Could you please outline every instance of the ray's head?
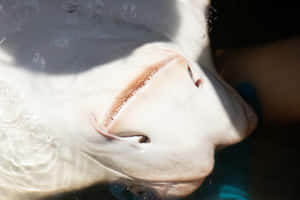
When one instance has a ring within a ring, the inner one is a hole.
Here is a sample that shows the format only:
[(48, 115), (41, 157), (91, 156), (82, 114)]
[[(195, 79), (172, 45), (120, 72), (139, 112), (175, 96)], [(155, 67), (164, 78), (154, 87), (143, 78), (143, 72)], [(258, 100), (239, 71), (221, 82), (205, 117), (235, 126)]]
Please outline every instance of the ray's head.
[[(219, 146), (227, 146), (239, 142), (248, 135), (256, 127), (256, 117), (251, 109), (234, 90), (227, 85), (214, 71), (200, 67), (195, 63), (186, 59), (180, 52), (155, 44), (142, 47), (132, 53), (122, 67), (123, 71), (130, 68), (129, 81), (122, 85), (122, 90), (120, 90), (106, 110), (104, 117), (100, 117), (96, 114), (92, 114), (91, 123), (95, 131), (91, 140), (101, 137), (105, 142), (100, 145), (95, 142), (91, 142), (91, 153), (105, 166), (121, 174), (136, 183), (140, 183), (153, 188), (160, 193), (166, 193), (171, 196), (184, 196), (195, 190), (212, 171), (214, 164), (214, 151)], [(118, 74), (118, 68), (112, 68), (113, 72)], [(164, 192), (167, 186), (169, 191)]]

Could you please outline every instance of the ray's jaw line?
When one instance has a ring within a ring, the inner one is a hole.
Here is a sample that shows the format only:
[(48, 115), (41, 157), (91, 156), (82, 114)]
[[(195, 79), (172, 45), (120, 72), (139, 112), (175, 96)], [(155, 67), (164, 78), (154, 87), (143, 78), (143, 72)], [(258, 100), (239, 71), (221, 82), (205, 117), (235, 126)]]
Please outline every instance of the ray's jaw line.
[(196, 179), (186, 180), (175, 180), (173, 181), (169, 180), (165, 181), (161, 180), (144, 180), (132, 177), (129, 178), (131, 179), (129, 180), (134, 181), (135, 184), (139, 184), (147, 186), (159, 186), (170, 185), (183, 184), (196, 183), (203, 179), (205, 179), (205, 177)]
[(115, 178), (112, 179), (112, 183), (120, 183), (130, 187), (142, 187), (142, 188), (154, 190), (154, 192), (157, 192), (155, 188), (157, 187), (161, 188), (162, 187), (166, 187), (166, 194), (171, 187), (176, 187), (176, 185), (185, 184), (195, 184), (200, 183), (204, 180), (205, 180), (206, 176), (199, 178), (187, 180), (147, 180), (134, 177), (130, 176), (129, 174), (125, 173), (106, 165), (93, 156), (89, 154), (86, 155), (90, 158), (90, 159), (95, 161), (100, 166), (106, 170), (114, 176)]
[(186, 68), (189, 75), (195, 86), (198, 88), (203, 81), (199, 78), (195, 80), (192, 70), (187, 61), (184, 57), (173, 51), (168, 49), (162, 49), (165, 51), (172, 52), (173, 55), (169, 56), (165, 59), (155, 63), (149, 66), (140, 74), (129, 83), (114, 100), (104, 119), (102, 123), (98, 122), (94, 113), (90, 113), (90, 120), (92, 125), (98, 133), (104, 137), (109, 140), (125, 140), (131, 137), (138, 137), (138, 143), (150, 143), (151, 141), (147, 135), (138, 133), (132, 133), (129, 135), (124, 136), (116, 134), (111, 134), (109, 131), (114, 124), (114, 122), (118, 117), (121, 114), (122, 110), (126, 108), (126, 105), (130, 103), (130, 101), (134, 99), (136, 94), (140, 92), (144, 89), (151, 84), (152, 77), (159, 75), (159, 72), (165, 69), (165, 68), (172, 67), (172, 63), (177, 62), (181, 64), (181, 66)]
[(191, 183), (200, 182), (198, 181), (206, 178), (204, 177), (194, 179), (186, 180), (173, 180), (175, 181), (167, 180), (147, 180), (134, 177), (133, 177), (126, 173), (122, 172), (121, 172), (118, 170), (108, 166), (99, 161), (100, 160), (96, 158), (88, 153), (86, 155), (92, 160), (98, 163), (99, 165), (112, 173), (117, 176), (122, 183), (133, 183), (138, 185), (139, 184), (147, 186), (158, 186), (172, 184), (178, 184)]

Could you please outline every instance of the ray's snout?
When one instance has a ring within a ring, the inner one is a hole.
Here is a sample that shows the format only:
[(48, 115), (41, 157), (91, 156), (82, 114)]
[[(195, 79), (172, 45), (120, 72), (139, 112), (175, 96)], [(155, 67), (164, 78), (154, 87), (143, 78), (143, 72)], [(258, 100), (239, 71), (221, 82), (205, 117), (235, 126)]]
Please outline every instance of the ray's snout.
[[(172, 50), (157, 47), (149, 45), (150, 47), (147, 46), (138, 51), (136, 57), (143, 57), (146, 64), (139, 65), (138, 67), (143, 69), (140, 73), (135, 76), (122, 90), (115, 98), (102, 123), (104, 127), (111, 130), (116, 127), (117, 119), (124, 112), (125, 112), (132, 102), (138, 101), (141, 99), (146, 100), (147, 97), (156, 95), (156, 101), (151, 102), (154, 104), (159, 103), (160, 99), (159, 88), (163, 88), (165, 90), (164, 94), (170, 95), (176, 100), (178, 96), (184, 96), (179, 89), (190, 90), (190, 87), (194, 88), (199, 88), (202, 83), (202, 81), (199, 75), (195, 75), (188, 61), (180, 54)], [(138, 55), (142, 53), (147, 55)], [(175, 108), (173, 112), (177, 112)], [(138, 100), (138, 96), (140, 96)]]
[[(173, 134), (172, 140), (178, 131), (182, 135), (193, 137), (189, 131), (193, 127), (193, 132), (198, 132), (198, 136), (203, 134), (208, 137), (215, 138), (217, 143), (232, 144), (238, 142), (251, 133), (256, 126), (257, 121), (255, 113), (239, 95), (237, 92), (226, 83), (214, 72), (200, 67), (195, 63), (186, 59), (183, 55), (171, 49), (158, 47), (154, 45), (146, 45), (135, 53), (135, 57), (144, 59), (144, 64), (138, 66), (144, 69), (131, 80), (115, 99), (103, 123), (107, 128), (113, 132), (121, 132), (125, 129), (133, 129), (129, 127), (139, 127), (135, 120), (131, 120), (130, 124), (128, 119), (141, 119), (151, 123), (152, 128), (158, 126), (160, 127), (169, 126), (168, 131), (173, 129), (169, 127), (177, 127)], [(158, 121), (156, 121), (166, 114), (165, 118)], [(223, 131), (216, 131), (217, 128)], [(141, 114), (140, 110), (145, 110)], [(150, 126), (145, 124), (145, 127)]]
[[(152, 45), (144, 47), (135, 51), (126, 63), (136, 69), (127, 75), (130, 76), (114, 98), (104, 117), (96, 119), (95, 128), (102, 126), (97, 130), (107, 141), (106, 148), (111, 150), (109, 156), (104, 155), (103, 164), (137, 181), (144, 180), (141, 182), (156, 190), (161, 194), (165, 192), (164, 186), (168, 187), (167, 195), (174, 196), (182, 196), (187, 195), (195, 190), (212, 171), (214, 164), (214, 153), (217, 146), (227, 146), (238, 142), (247, 136), (256, 124), (256, 117), (252, 110), (233, 89), (215, 74), (187, 59), (176, 51)], [(150, 183), (163, 183), (163, 186)], [(147, 138), (147, 140), (136, 140), (140, 139)]]

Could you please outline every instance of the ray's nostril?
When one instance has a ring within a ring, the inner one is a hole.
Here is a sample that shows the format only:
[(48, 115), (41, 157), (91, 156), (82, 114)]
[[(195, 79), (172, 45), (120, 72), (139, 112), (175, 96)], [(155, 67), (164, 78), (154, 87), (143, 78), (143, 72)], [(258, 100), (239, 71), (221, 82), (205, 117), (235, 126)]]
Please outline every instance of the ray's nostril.
[(188, 71), (191, 78), (194, 82), (195, 86), (199, 88), (199, 87), (202, 82), (202, 81), (199, 77), (196, 81), (194, 78), (193, 73), (190, 67), (191, 66), (187, 66)]
[(196, 87), (199, 87), (202, 82), (201, 79), (197, 79), (195, 82)]
[(144, 135), (142, 135), (139, 140), (139, 143), (150, 143), (151, 142), (149, 137)]

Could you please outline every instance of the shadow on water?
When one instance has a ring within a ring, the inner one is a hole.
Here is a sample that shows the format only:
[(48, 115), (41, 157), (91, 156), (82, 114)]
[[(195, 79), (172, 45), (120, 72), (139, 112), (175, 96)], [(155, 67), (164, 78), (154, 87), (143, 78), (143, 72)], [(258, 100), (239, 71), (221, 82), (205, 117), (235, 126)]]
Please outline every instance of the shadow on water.
[[(129, 54), (132, 50), (141, 45), (153, 41), (164, 41), (169, 39), (161, 33), (167, 33), (168, 37), (176, 34), (176, 28), (179, 22), (174, 1), (170, 0), (159, 1), (161, 0), (148, 1), (128, 0), (130, 1), (116, 0), (112, 1), (108, 0), (55, 0), (47, 1), (33, 0), (29, 1), (9, 0), (0, 0), (0, 49), (0, 53), (8, 54), (16, 65), (34, 71), (56, 74), (78, 73), (123, 57)], [(144, 12), (151, 9), (156, 12)], [(146, 22), (148, 26), (141, 24)]]

